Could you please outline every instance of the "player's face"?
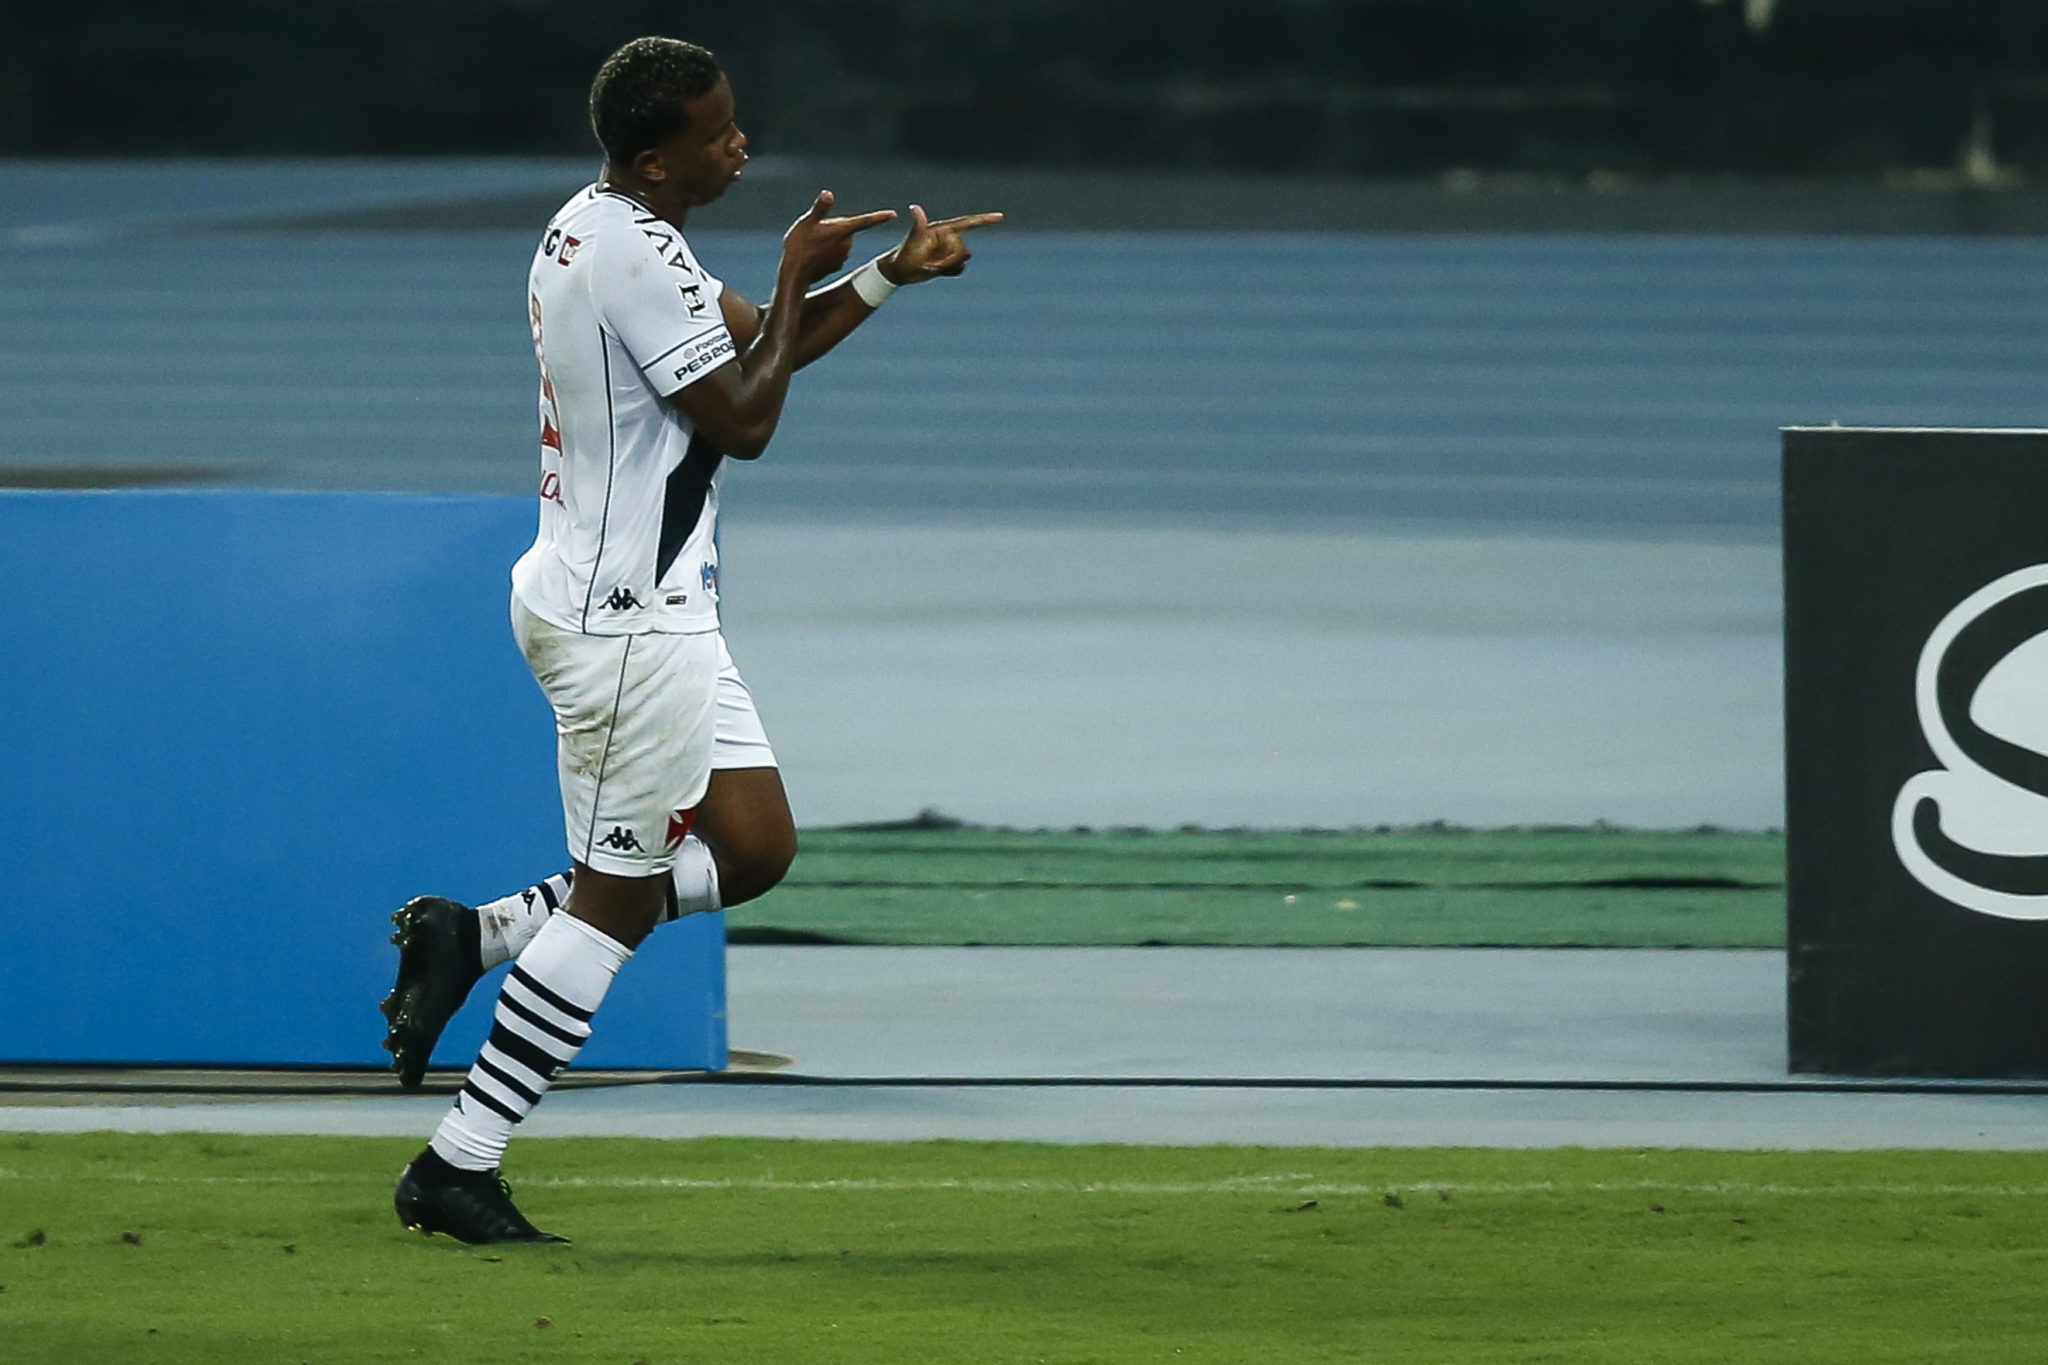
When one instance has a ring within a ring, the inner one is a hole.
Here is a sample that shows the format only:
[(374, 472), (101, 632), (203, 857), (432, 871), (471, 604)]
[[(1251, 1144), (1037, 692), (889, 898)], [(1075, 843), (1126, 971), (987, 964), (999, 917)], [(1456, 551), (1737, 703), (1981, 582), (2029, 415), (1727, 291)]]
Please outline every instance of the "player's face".
[(747, 163), (747, 139), (736, 123), (734, 98), (729, 82), (722, 78), (712, 90), (685, 103), (689, 126), (659, 149), (664, 168), (679, 195), (692, 206), (711, 203), (723, 195)]

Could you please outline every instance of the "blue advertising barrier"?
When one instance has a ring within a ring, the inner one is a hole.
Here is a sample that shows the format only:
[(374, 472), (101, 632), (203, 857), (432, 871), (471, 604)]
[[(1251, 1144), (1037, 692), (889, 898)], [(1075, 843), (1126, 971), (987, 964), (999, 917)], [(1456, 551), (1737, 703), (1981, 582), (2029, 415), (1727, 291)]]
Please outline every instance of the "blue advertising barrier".
[[(509, 637), (507, 568), (532, 537), (531, 502), (507, 497), (157, 492), (0, 492), (0, 683), (7, 703), (0, 717), (0, 849), (6, 868), (0, 904), (0, 1062), (384, 1065), (378, 1004), (392, 982), (389, 912), (417, 893), (443, 894), (472, 903), (516, 890), (567, 865), (555, 780), (551, 715)], [(581, 1065), (721, 1069), (726, 1063), (723, 917), (697, 915), (659, 929), (616, 981)], [(442, 1040), (436, 1063), (466, 1064), (487, 1030), (496, 975), (482, 983)]]

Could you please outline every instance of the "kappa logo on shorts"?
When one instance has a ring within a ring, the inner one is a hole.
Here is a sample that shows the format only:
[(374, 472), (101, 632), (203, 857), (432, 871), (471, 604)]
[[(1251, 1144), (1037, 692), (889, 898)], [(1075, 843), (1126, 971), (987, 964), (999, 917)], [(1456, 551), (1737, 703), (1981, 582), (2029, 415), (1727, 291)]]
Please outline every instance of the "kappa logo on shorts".
[(614, 826), (605, 837), (597, 841), (599, 845), (619, 851), (645, 852), (644, 847), (640, 844), (634, 831), (621, 826)]
[(629, 587), (620, 586), (614, 588), (602, 604), (607, 608), (614, 611), (640, 608), (642, 604)]

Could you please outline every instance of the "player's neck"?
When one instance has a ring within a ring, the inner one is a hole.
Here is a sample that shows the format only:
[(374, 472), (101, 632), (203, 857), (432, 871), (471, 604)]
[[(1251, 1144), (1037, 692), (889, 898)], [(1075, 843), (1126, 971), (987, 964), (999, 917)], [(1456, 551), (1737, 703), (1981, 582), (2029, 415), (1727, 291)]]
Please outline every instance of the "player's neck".
[(599, 179), (600, 188), (625, 195), (679, 229), (685, 226), (690, 205), (679, 201), (675, 194), (664, 192), (666, 187), (657, 185), (627, 173), (620, 173), (607, 166)]

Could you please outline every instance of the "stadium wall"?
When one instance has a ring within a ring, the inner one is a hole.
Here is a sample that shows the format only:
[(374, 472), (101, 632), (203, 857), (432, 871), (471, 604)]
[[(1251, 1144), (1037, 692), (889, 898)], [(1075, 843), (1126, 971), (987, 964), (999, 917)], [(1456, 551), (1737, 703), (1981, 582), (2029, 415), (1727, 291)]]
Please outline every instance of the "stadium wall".
[(1982, 181), (2048, 170), (2048, 8), (2034, 0), (1170, 0), (991, 0), (966, 7), (929, 0), (787, 0), (756, 6), (678, 5), (657, 0), (316, 0), (283, 6), (264, 0), (77, 0), (69, 5), (16, 7), (0, 57), (0, 155), (586, 154), (583, 93), (599, 58), (623, 39), (650, 31), (690, 36), (717, 49), (741, 88), (757, 151), (979, 164), (1400, 177), (1458, 172), (1576, 177), (1763, 176), (1881, 177), (1943, 167)]
[[(0, 790), (0, 844), (7, 852), (8, 895), (1, 899), (0, 1061), (383, 1066), (378, 1002), (392, 983), (391, 910), (428, 891), (473, 902), (509, 892), (566, 866), (549, 710), (509, 638), (507, 568), (533, 534), (528, 498), (266, 493), (0, 493), (0, 570), (9, 587), (0, 616), (10, 648), (0, 655), (0, 747), (10, 766)], [(697, 915), (657, 931), (620, 979), (579, 1065), (719, 1069), (726, 1063), (723, 917)], [(466, 1065), (488, 1027), (493, 976), (446, 1034), (437, 1061)]]

